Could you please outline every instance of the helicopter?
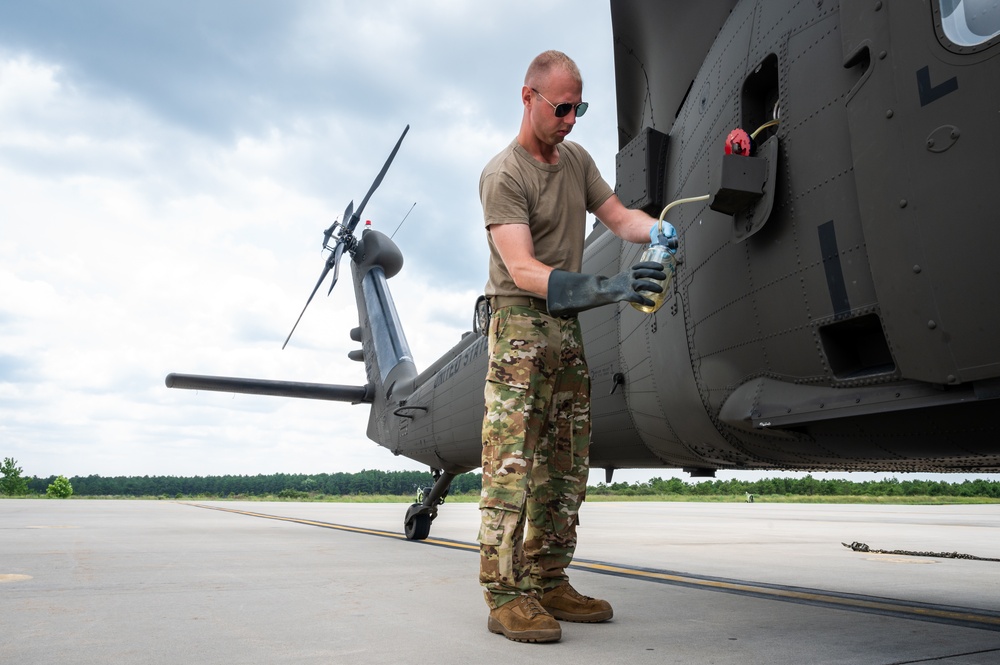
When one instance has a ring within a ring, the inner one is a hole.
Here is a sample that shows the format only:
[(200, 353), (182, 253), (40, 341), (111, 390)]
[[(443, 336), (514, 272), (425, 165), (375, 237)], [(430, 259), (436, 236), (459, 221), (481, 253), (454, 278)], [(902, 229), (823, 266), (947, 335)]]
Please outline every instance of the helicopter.
[[(1000, 470), (1000, 438), (995, 414), (1000, 406), (1000, 261), (1000, 217), (988, 192), (1000, 179), (1000, 100), (993, 90), (1000, 73), (1000, 4), (967, 0), (808, 0), (716, 0), (705, 2), (611, 0), (620, 148), (616, 161), (616, 193), (625, 205), (658, 215), (677, 230), (673, 275), (663, 307), (649, 315), (622, 303), (580, 313), (592, 383), (591, 467), (604, 468), (609, 483), (616, 468), (680, 468), (696, 477), (711, 477), (719, 469), (829, 471), (984, 472)], [(349, 257), (360, 324), (350, 334), (361, 346), (349, 356), (365, 364), (366, 385), (348, 386), (183, 374), (167, 375), (167, 387), (324, 399), (371, 405), (367, 434), (376, 444), (431, 467), (436, 483), (404, 516), (404, 534), (415, 541), (425, 539), (453, 477), (480, 466), (487, 342), (478, 322), (443, 357), (418, 372), (387, 282), (402, 269), (402, 250), (378, 230), (355, 233), (359, 218), (407, 134), (405, 129), (363, 202), (324, 232), (325, 264), (308, 304), (332, 271), (332, 289), (345, 256)], [(621, 241), (598, 222), (587, 236), (583, 272), (610, 276), (636, 263), (643, 247)]]

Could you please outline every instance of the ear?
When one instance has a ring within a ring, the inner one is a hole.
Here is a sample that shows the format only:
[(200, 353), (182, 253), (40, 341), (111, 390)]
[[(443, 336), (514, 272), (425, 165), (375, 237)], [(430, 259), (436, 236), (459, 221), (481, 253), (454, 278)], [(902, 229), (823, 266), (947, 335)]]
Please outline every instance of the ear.
[(532, 99), (532, 89), (526, 85), (522, 87), (522, 102), (524, 107), (529, 107), (531, 103)]

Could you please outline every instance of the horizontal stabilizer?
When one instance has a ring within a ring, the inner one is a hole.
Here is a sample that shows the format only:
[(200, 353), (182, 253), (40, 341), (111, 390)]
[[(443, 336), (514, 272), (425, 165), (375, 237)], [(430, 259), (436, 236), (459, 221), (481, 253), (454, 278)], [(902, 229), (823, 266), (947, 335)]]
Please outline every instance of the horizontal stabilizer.
[(228, 377), (181, 374), (171, 373), (165, 379), (166, 387), (171, 388), (289, 397), (360, 403), (372, 403), (372, 389), (368, 386), (354, 386)]

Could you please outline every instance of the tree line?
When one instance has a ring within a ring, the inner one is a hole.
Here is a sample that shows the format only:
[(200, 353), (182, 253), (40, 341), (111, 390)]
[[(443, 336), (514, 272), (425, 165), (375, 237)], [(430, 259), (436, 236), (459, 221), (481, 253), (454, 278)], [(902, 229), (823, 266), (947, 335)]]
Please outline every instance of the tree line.
[[(27, 480), (21, 477), (23, 470), (13, 458), (4, 458), (3, 463), (0, 467), (0, 495), (17, 496), (27, 495), (30, 491)], [(46, 496), (57, 498), (69, 498), (74, 492), (68, 479), (61, 475), (52, 477), (50, 482), (46, 485), (45, 492)]]
[(687, 483), (677, 478), (666, 480), (655, 478), (643, 483), (615, 483), (608, 485), (603, 483), (588, 489), (588, 494), (628, 496), (659, 495), (728, 496), (757, 495), (826, 496), (937, 496), (1000, 498), (1000, 482), (981, 479), (953, 483), (944, 481), (912, 480), (900, 480), (894, 477), (873, 481), (857, 482), (839, 479), (818, 479), (806, 474), (804, 478), (772, 478), (750, 481), (732, 479)]
[[(337, 496), (366, 495), (414, 496), (418, 488), (433, 486), (433, 478), (430, 472), (365, 470), (357, 473), (273, 474), (178, 477), (174, 476), (75, 476), (25, 477), (14, 459), (5, 458), (0, 466), (0, 495), (95, 496), (167, 496), (246, 497), (273, 496), (296, 498), (323, 495)], [(856, 482), (842, 479), (818, 479), (806, 474), (804, 478), (769, 478), (753, 481), (731, 479), (691, 483), (672, 476), (668, 481), (658, 477), (645, 482), (600, 484), (587, 488), (590, 495), (640, 496), (671, 495), (710, 496), (777, 495), (800, 496), (935, 496), (1000, 498), (1000, 482), (980, 479), (957, 482), (918, 480), (900, 480), (894, 477), (873, 481)], [(482, 487), (481, 473), (466, 473), (456, 477), (449, 490), (453, 494), (478, 494)]]
[[(434, 480), (430, 472), (365, 470), (357, 473), (273, 474), (179, 477), (173, 476), (73, 476), (68, 479), (75, 496), (213, 496), (218, 497), (241, 496), (279, 496), (294, 498), (318, 495), (383, 495), (404, 496), (415, 495), (418, 487), (432, 487)], [(451, 494), (479, 492), (481, 488), (481, 474), (466, 473), (455, 477), (450, 489)], [(44, 493), (55, 477), (47, 478), (30, 477), (25, 479), (29, 493)]]

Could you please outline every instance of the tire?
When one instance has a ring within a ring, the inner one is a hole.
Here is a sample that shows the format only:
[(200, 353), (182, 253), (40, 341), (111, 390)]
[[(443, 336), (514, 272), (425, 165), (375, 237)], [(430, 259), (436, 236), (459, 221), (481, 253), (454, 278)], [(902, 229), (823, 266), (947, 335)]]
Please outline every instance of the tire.
[(404, 525), (404, 531), (405, 535), (408, 540), (425, 540), (429, 535), (431, 523), (431, 516), (418, 514), (412, 517), (411, 520)]

